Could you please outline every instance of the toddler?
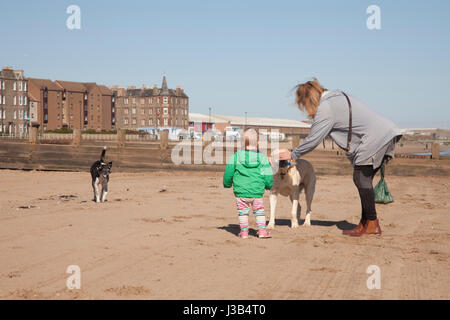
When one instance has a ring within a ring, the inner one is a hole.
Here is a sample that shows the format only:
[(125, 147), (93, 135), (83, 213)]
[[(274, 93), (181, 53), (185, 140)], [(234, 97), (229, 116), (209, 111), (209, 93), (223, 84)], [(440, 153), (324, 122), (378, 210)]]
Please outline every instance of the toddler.
[(225, 188), (231, 188), (232, 185), (236, 199), (240, 229), (239, 237), (244, 238), (248, 238), (248, 222), (250, 207), (256, 218), (259, 238), (268, 238), (272, 235), (266, 229), (266, 221), (264, 211), (264, 207), (262, 198), (265, 190), (270, 190), (273, 183), (273, 172), (267, 157), (258, 151), (258, 138), (255, 130), (251, 129), (245, 131), (244, 136), (245, 146), (244, 150), (239, 150), (228, 160), (223, 178), (223, 184)]

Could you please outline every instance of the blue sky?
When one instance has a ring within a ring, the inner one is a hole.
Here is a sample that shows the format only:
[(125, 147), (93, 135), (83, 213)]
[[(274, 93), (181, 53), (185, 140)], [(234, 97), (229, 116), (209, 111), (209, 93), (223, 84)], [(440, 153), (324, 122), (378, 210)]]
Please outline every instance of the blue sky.
[[(92, 81), (108, 85), (161, 85), (162, 75), (166, 73), (170, 88), (182, 84), (190, 98), (190, 111), (207, 113), (210, 106), (213, 113), (235, 115), (261, 116), (296, 119), (306, 119), (295, 107), (292, 87), (315, 76), (329, 89), (341, 89), (361, 99), (380, 113), (390, 118), (400, 127), (431, 127), (450, 128), (450, 101), (444, 94), (450, 87), (450, 0), (412, 1), (350, 0), (282, 1), (247, 0), (159, 1), (54, 0), (50, 1), (1, 1), (0, 6), (0, 64), (25, 70), (25, 76), (77, 81)], [(381, 30), (368, 30), (366, 26), (366, 8), (373, 3), (381, 8)], [(66, 8), (73, 3), (81, 8), (81, 30), (68, 30)]]

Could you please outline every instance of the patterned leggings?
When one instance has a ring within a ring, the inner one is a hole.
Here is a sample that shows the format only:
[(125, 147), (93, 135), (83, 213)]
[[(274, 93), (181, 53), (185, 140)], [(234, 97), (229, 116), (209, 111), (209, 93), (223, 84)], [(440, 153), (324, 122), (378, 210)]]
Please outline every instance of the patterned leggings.
[(239, 218), (239, 222), (241, 230), (247, 230), (249, 226), (249, 213), (251, 207), (256, 218), (256, 222), (258, 230), (266, 228), (266, 222), (263, 202), (262, 198), (236, 198), (237, 207), (238, 211)]

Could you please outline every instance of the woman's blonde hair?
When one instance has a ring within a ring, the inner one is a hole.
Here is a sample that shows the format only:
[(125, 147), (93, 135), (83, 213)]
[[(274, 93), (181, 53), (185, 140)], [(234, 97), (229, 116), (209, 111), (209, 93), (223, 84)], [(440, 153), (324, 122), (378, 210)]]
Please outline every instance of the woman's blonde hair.
[(308, 114), (308, 118), (313, 119), (316, 113), (322, 93), (327, 90), (318, 82), (317, 78), (313, 78), (313, 80), (300, 84), (296, 86), (296, 102), (300, 110)]

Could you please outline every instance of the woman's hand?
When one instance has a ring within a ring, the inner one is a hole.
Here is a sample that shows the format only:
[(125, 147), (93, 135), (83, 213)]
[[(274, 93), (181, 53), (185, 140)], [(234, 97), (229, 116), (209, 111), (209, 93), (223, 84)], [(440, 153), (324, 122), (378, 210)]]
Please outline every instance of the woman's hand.
[(280, 149), (274, 153), (273, 158), (273, 159), (277, 161), (282, 160), (288, 160), (288, 161), (292, 160), (291, 156), (291, 152), (287, 149)]

